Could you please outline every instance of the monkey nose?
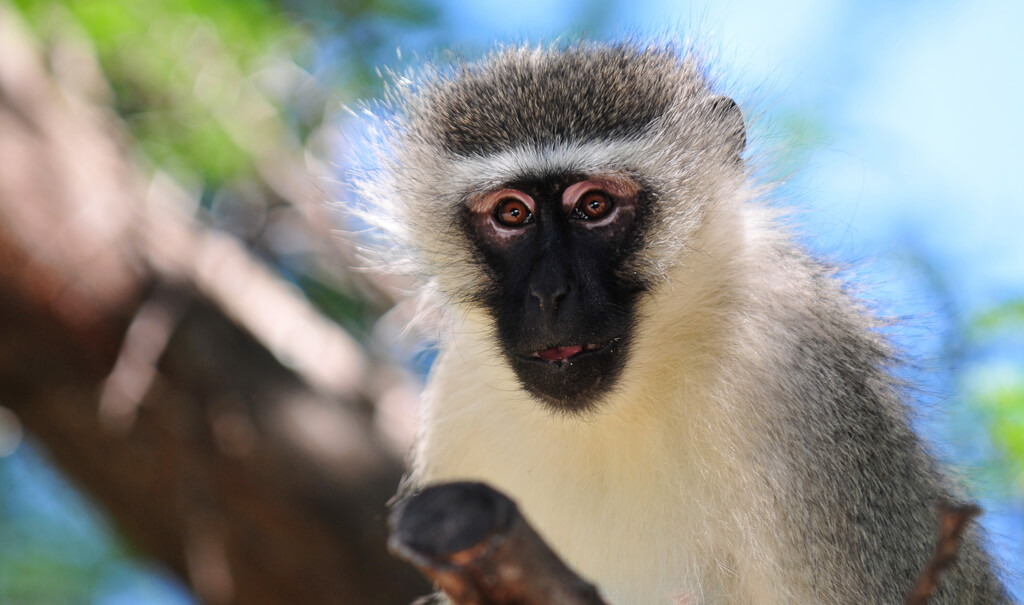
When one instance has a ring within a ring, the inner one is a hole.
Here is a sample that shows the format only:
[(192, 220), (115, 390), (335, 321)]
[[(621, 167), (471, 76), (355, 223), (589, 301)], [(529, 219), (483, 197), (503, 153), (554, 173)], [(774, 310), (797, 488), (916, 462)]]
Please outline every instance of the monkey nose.
[(530, 289), (530, 294), (532, 298), (536, 299), (540, 310), (552, 312), (556, 311), (559, 305), (568, 293), (568, 290), (564, 284), (559, 284), (555, 286), (543, 287), (532, 285)]

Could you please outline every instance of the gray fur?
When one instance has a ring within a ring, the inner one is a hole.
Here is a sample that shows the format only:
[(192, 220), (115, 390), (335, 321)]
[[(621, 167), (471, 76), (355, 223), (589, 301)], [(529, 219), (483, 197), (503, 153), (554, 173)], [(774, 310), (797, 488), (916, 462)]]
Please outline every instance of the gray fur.
[[(669, 47), (582, 44), (566, 48), (507, 48), (478, 63), (431, 71), (398, 87), (394, 99), (397, 116), (385, 126), (376, 162), (383, 168), (360, 181), (363, 195), (381, 204), (377, 222), (394, 237), (403, 266), (423, 277), (425, 299), (438, 308), (456, 335), (442, 339), (442, 357), (428, 390), (423, 438), (416, 455), (413, 483), (469, 477), (494, 482), (525, 503), (524, 511), (557, 540), (567, 517), (546, 513), (560, 505), (517, 484), (518, 462), (544, 431), (502, 441), (517, 426), (478, 428), (495, 434), (493, 465), (485, 451), (474, 458), (472, 432), (459, 436), (455, 414), (491, 419), (527, 400), (504, 369), (485, 362), (487, 319), (460, 331), (460, 322), (477, 314), (472, 295), (491, 280), (456, 223), (468, 196), (526, 175), (620, 171), (632, 175), (652, 191), (652, 219), (632, 271), (650, 286), (641, 315), (649, 329), (641, 334), (620, 388), (594, 420), (550, 419), (567, 441), (551, 445), (548, 474), (554, 474), (608, 417), (628, 432), (630, 417), (684, 428), (664, 454), (669, 477), (704, 478), (681, 488), (678, 505), (707, 516), (693, 522), (694, 544), (742, 524), (732, 543), (694, 546), (696, 561), (681, 557), (680, 588), (705, 603), (901, 603), (935, 548), (938, 503), (961, 501), (960, 494), (911, 430), (901, 390), (890, 373), (894, 360), (872, 317), (846, 294), (830, 268), (807, 257), (759, 199), (764, 189), (752, 183), (740, 156), (745, 142), (742, 121), (732, 102), (714, 92), (697, 60)], [(967, 534), (958, 563), (944, 577), (934, 605), (1009, 603), (974, 527)], [(593, 577), (622, 603), (646, 603), (631, 596), (629, 580)], [(585, 469), (589, 487), (612, 475), (608, 468)], [(587, 551), (579, 551), (582, 571), (605, 569)], [(713, 502), (692, 504), (690, 494), (715, 494)], [(677, 358), (673, 367), (651, 369), (667, 363), (662, 347)]]
[[(651, 49), (639, 49), (629, 44), (604, 48), (597, 52), (592, 47), (578, 46), (553, 54), (539, 55), (512, 49), (499, 54), (485, 65), (462, 65), (444, 84), (427, 89), (411, 121), (424, 138), (434, 140), (446, 151), (460, 155), (488, 154), (526, 144), (542, 147), (573, 141), (579, 142), (633, 137), (643, 131), (666, 112), (678, 94), (688, 95), (695, 82), (674, 55)], [(540, 81), (551, 85), (536, 86)]]
[[(938, 503), (963, 503), (962, 496), (926, 451), (909, 426), (909, 411), (900, 399), (903, 394), (889, 372), (894, 362), (886, 342), (876, 331), (876, 323), (842, 293), (829, 268), (808, 259), (786, 246), (779, 250), (780, 262), (792, 263), (794, 272), (811, 276), (804, 289), (793, 293), (804, 300), (779, 300), (789, 304), (754, 313), (774, 325), (777, 377), (766, 391), (783, 404), (763, 414), (766, 439), (758, 444), (759, 457), (767, 468), (788, 467), (783, 476), (764, 473), (771, 492), (778, 495), (779, 511), (785, 511), (778, 527), (791, 548), (786, 561), (796, 569), (815, 569), (805, 579), (824, 603), (900, 603), (932, 555), (939, 530), (936, 509)], [(970, 529), (955, 567), (943, 577), (932, 604), (1009, 603), (980, 544), (978, 529)]]

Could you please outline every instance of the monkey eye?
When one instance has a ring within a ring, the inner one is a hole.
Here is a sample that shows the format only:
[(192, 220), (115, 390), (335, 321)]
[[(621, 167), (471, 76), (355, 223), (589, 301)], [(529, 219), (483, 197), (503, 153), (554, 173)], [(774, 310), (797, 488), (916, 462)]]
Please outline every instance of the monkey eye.
[(501, 224), (508, 227), (518, 227), (532, 222), (533, 218), (533, 214), (525, 202), (518, 198), (514, 197), (509, 197), (499, 201), (496, 207), (494, 215), (496, 220)]
[(574, 209), (573, 214), (575, 217), (583, 220), (598, 220), (608, 215), (614, 207), (614, 203), (608, 194), (599, 190), (592, 190), (581, 196)]
[(586, 229), (603, 227), (613, 223), (623, 225), (620, 217), (625, 217), (626, 223), (633, 214), (632, 209), (636, 206), (639, 189), (638, 183), (627, 175), (621, 174), (594, 175), (571, 185), (562, 192), (562, 208), (568, 218), (579, 221), (578, 225)]

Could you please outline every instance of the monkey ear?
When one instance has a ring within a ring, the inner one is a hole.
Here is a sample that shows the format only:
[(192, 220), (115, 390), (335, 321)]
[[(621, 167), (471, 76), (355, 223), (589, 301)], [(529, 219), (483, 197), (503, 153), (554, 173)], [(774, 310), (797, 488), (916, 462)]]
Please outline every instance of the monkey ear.
[(741, 161), (741, 156), (746, 146), (746, 131), (741, 110), (732, 98), (722, 95), (716, 95), (707, 101), (708, 108), (705, 113), (711, 122), (719, 124), (720, 132), (727, 137), (730, 155), (737, 161)]

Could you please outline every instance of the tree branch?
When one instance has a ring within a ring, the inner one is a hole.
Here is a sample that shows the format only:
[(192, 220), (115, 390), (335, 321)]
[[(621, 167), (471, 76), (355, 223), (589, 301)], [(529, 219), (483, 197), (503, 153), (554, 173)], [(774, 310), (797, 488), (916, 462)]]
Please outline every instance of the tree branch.
[(398, 458), (375, 431), (373, 399), (382, 368), (364, 355), (353, 340), (232, 238), (207, 228), (183, 211), (175, 196), (181, 192), (165, 177), (146, 178), (127, 156), (124, 130), (112, 112), (53, 77), (41, 49), (7, 5), (0, 0), (0, 404), (10, 408), (62, 469), (106, 508), (133, 545), (177, 572), (205, 603), (397, 605), (429, 590), (424, 581), (386, 553), (385, 505), (402, 475)]
[(582, 579), (567, 567), (520, 515), (515, 504), (504, 495), (481, 483), (448, 483), (430, 487), (404, 501), (397, 507), (390, 520), (391, 534), (389, 545), (394, 553), (412, 563), (434, 582), (458, 605), (605, 605), (595, 587)]

